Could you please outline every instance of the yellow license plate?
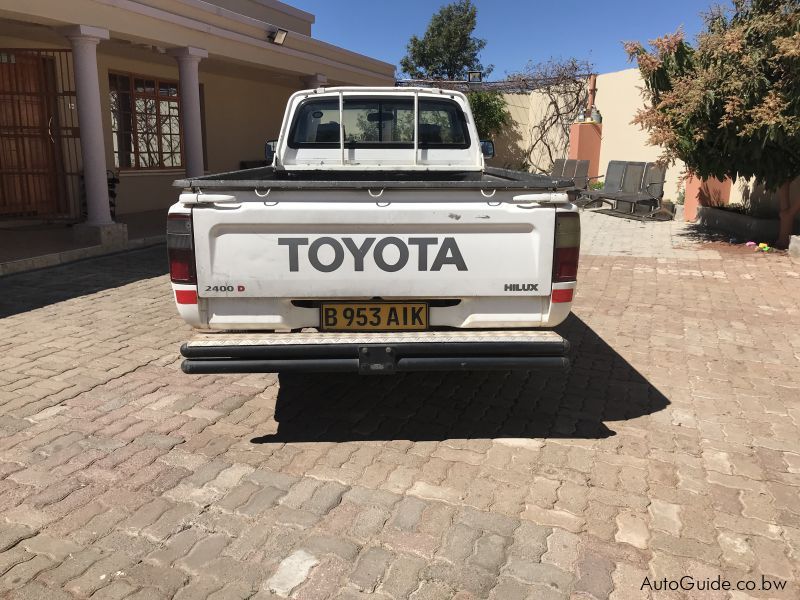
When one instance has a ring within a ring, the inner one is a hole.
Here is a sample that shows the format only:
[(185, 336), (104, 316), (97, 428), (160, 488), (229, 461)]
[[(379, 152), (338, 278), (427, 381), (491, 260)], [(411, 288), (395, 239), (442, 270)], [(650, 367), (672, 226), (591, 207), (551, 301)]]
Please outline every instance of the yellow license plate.
[(333, 331), (359, 331), (424, 330), (428, 328), (428, 305), (424, 303), (322, 303), (320, 310), (320, 322), (322, 330)]

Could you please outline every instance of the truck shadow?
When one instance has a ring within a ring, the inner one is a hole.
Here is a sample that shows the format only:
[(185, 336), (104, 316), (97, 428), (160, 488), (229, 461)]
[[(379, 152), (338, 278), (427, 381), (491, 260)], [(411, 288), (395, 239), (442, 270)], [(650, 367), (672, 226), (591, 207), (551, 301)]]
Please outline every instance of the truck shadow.
[(517, 438), (606, 438), (616, 434), (603, 422), (632, 419), (659, 411), (669, 405), (669, 400), (576, 316), (572, 315), (556, 330), (571, 342), (572, 369), (568, 374), (548, 371), (416, 373), (387, 376), (364, 376), (345, 374), (281, 374), (275, 412), (278, 433), (252, 438), (252, 443), (379, 440), (437, 441), (446, 439)]

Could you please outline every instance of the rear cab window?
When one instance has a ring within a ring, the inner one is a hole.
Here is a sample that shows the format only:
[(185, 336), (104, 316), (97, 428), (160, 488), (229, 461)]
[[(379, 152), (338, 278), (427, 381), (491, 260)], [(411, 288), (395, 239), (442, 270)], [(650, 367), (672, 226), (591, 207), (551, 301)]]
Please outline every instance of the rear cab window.
[[(346, 97), (343, 102), (340, 127), (339, 98), (310, 99), (306, 101), (297, 109), (287, 145), (292, 148), (336, 148), (340, 146), (340, 132), (344, 132), (344, 146), (350, 148), (413, 148), (414, 138), (414, 101), (409, 98), (373, 98), (363, 99)], [(418, 103), (419, 114), (418, 133), (418, 148), (469, 149), (470, 141), (464, 114), (460, 106), (452, 100), (419, 98)]]

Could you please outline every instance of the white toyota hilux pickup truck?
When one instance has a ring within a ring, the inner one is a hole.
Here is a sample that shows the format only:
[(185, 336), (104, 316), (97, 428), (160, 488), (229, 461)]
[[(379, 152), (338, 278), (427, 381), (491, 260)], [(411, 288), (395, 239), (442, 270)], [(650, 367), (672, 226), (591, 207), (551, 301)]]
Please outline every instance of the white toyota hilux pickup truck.
[(301, 371), (350, 371), (368, 374), (439, 370), (567, 368), (567, 341), (551, 329), (568, 316), (576, 285), (580, 231), (572, 181), (484, 166), (484, 151), (492, 152), (491, 143), (481, 142), (465, 95), (443, 89), (342, 87), (300, 91), (289, 98), (271, 166), (179, 180), (180, 198), (168, 211), (167, 238), (171, 280), (178, 312), (198, 332), (181, 347), (183, 371), (190, 374)]

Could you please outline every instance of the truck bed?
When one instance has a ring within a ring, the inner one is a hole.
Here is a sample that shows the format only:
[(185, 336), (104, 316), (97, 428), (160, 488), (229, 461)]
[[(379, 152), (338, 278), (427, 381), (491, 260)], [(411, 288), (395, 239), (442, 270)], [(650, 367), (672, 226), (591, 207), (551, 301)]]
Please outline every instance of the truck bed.
[(173, 185), (183, 189), (263, 190), (268, 189), (374, 189), (462, 189), (552, 191), (569, 189), (575, 187), (572, 179), (555, 179), (546, 175), (488, 167), (478, 174), (459, 172), (444, 173), (440, 171), (426, 173), (402, 171), (349, 171), (345, 172), (329, 171), (291, 173), (268, 166), (176, 180)]

